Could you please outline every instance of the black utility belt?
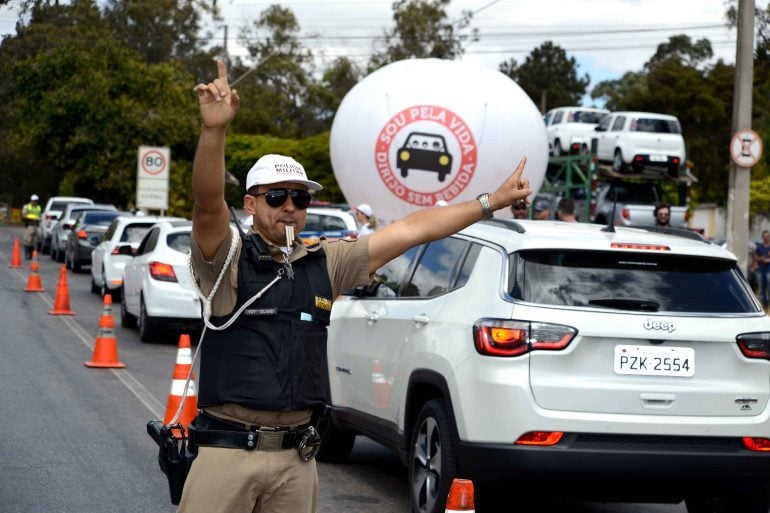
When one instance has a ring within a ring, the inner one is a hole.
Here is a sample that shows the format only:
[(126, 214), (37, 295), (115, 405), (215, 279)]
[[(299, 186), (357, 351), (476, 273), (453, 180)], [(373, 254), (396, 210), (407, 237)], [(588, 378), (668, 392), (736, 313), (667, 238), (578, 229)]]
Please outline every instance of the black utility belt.
[(310, 424), (291, 427), (242, 427), (237, 424), (219, 419), (201, 412), (191, 428), (190, 436), (198, 446), (211, 446), (225, 448), (236, 448), (249, 450), (272, 451), (277, 451), (297, 448)]

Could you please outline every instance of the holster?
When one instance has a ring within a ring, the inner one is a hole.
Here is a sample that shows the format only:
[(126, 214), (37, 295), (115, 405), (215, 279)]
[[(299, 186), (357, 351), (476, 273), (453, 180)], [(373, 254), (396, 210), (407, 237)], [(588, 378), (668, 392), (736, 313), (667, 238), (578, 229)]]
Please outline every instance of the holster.
[[(193, 437), (194, 428), (190, 429), (190, 438), (185, 437), (185, 429), (181, 424), (165, 425), (159, 420), (152, 420), (147, 423), (147, 432), (159, 447), (158, 461), (161, 470), (167, 477), (169, 488), (170, 498), (173, 505), (178, 505), (181, 499), (184, 485), (188, 472), (197, 453), (197, 449)], [(175, 433), (179, 433), (178, 437)]]

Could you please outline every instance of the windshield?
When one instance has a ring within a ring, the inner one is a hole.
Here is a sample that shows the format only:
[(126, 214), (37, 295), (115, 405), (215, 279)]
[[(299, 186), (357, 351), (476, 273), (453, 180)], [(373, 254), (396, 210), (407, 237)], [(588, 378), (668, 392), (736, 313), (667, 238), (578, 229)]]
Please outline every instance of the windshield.
[(118, 216), (117, 212), (108, 212), (87, 212), (85, 213), (81, 223), (83, 225), (88, 225), (109, 226), (114, 219)]
[(515, 298), (530, 302), (549, 305), (620, 309), (625, 310), (703, 313), (753, 313), (758, 311), (743, 280), (732, 261), (699, 257), (654, 253), (538, 250), (521, 252), (511, 255), (513, 271), (509, 281), (509, 294)]

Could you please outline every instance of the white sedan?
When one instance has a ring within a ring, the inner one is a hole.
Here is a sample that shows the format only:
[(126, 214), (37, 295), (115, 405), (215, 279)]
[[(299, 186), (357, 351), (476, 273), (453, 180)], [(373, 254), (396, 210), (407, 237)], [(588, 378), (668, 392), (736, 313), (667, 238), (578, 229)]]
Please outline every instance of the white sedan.
[(163, 331), (198, 331), (201, 327), (201, 304), (193, 288), (192, 280), (189, 274), (188, 265), (192, 225), (191, 221), (162, 221), (152, 227), (139, 245), (136, 254), (124, 268), (121, 309), (121, 324), (125, 327), (138, 327), (140, 338), (143, 342), (159, 340)]
[(100, 293), (102, 297), (107, 293), (111, 294), (114, 301), (119, 300), (123, 277), (123, 271), (125, 266), (131, 259), (145, 235), (155, 223), (166, 220), (173, 221), (183, 221), (183, 218), (159, 216), (120, 216), (115, 219), (104, 234), (101, 241), (91, 253), (91, 273), (92, 277), (91, 288), (92, 293)]

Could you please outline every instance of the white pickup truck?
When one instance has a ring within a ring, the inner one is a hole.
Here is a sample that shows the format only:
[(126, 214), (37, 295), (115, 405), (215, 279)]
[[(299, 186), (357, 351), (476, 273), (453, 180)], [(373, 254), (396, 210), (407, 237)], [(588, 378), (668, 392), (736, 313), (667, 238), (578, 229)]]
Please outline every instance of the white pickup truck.
[(654, 210), (656, 203), (665, 202), (670, 205), (670, 223), (671, 227), (684, 228), (688, 227), (688, 208), (684, 206), (676, 206), (666, 200), (660, 187), (657, 182), (614, 182), (611, 187), (610, 182), (600, 182), (597, 187), (594, 223), (607, 224), (612, 215), (614, 199), (617, 198), (614, 224), (622, 226), (651, 226), (655, 224)]

